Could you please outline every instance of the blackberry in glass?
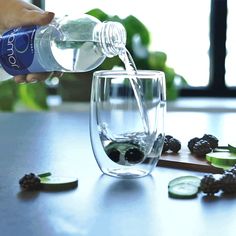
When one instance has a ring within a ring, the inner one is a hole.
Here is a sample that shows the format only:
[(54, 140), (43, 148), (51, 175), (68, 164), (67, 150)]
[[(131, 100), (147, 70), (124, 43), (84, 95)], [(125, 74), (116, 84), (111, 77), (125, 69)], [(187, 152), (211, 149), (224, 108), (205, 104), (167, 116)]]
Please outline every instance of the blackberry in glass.
[(144, 158), (144, 153), (140, 150), (137, 148), (131, 148), (127, 150), (125, 154), (125, 161), (126, 159), (129, 163), (134, 164), (141, 162)]
[(117, 149), (113, 148), (107, 152), (108, 157), (113, 161), (117, 163), (119, 162), (120, 158), (120, 153)]

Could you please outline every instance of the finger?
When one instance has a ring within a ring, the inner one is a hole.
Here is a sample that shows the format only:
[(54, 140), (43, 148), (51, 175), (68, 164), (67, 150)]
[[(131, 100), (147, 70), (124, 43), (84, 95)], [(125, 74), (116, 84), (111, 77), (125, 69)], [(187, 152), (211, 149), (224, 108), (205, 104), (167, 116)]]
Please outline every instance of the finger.
[(37, 10), (33, 10), (23, 9), (24, 10), (20, 10), (18, 13), (11, 17), (6, 18), (3, 23), (4, 27), (2, 29), (3, 31), (10, 28), (14, 28), (23, 26), (40, 25), (45, 25), (50, 23), (54, 17), (54, 13), (50, 12), (46, 12)]
[(35, 25), (45, 25), (50, 23), (54, 17), (55, 14), (52, 12), (45, 12), (36, 10), (32, 10), (24, 9), (22, 17), (20, 19), (19, 26), (24, 25), (22, 26)]
[(54, 73), (50, 76), (52, 77), (56, 77), (61, 78), (62, 77), (64, 73), (63, 72), (55, 71), (57, 72), (52, 72)]
[(14, 77), (15, 82), (18, 83), (26, 83), (26, 75), (18, 75)]
[(26, 77), (26, 82), (32, 83), (34, 82), (47, 80), (46, 79), (51, 76), (52, 73), (34, 73), (32, 74), (28, 74)]

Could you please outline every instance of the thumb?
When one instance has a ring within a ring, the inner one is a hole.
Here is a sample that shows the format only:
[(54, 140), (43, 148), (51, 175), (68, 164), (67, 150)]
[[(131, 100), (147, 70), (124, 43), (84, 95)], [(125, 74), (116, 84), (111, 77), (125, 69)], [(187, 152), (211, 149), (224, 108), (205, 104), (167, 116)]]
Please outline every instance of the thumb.
[(35, 10), (25, 10), (25, 11), (19, 23), (19, 24), (23, 26), (34, 25), (45, 25), (50, 23), (54, 17), (55, 14), (52, 12), (47, 12)]

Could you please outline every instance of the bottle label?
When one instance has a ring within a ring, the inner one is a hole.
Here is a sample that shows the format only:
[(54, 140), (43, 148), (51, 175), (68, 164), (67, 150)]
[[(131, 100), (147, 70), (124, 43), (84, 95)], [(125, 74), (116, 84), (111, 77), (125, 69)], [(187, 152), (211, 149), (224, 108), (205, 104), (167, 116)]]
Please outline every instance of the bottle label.
[(0, 40), (0, 62), (2, 66), (6, 72), (12, 75), (27, 74), (31, 72), (28, 69), (33, 62), (34, 58), (34, 40), (36, 31), (38, 27), (36, 26), (32, 26), (30, 27), (21, 27), (9, 30), (10, 31), (5, 32)]

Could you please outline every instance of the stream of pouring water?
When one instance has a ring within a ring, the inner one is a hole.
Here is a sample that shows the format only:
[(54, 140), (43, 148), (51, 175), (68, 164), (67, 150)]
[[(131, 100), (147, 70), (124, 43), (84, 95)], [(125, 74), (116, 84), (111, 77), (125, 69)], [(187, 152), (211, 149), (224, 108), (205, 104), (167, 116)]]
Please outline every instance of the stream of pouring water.
[(150, 133), (150, 129), (148, 120), (147, 111), (144, 101), (144, 97), (142, 81), (137, 77), (137, 69), (132, 57), (128, 50), (125, 48), (123, 49), (119, 55), (120, 58), (124, 64), (126, 70), (128, 75), (130, 75), (129, 79), (135, 96), (139, 111), (143, 125), (144, 129), (146, 133)]

